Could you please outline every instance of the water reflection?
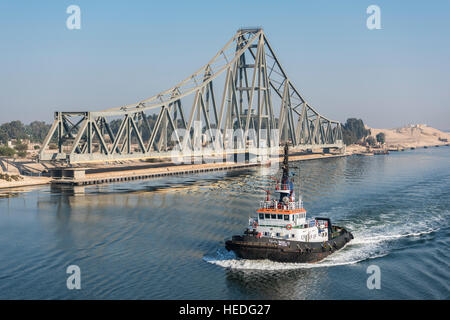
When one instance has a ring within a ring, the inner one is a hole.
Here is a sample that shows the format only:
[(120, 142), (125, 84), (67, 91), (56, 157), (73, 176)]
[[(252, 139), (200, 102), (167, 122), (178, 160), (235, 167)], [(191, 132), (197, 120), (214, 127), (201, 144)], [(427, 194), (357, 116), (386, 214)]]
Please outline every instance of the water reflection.
[(228, 289), (232, 291), (238, 290), (240, 295), (248, 297), (250, 299), (310, 299), (317, 295), (316, 289), (324, 286), (328, 280), (328, 273), (326, 268), (321, 269), (274, 270), (265, 272), (250, 270), (227, 270), (226, 276)]
[(22, 187), (18, 187), (10, 188), (0, 189), (0, 199), (5, 198), (10, 198), (17, 197), (23, 193), (33, 192), (34, 191), (39, 190), (43, 188), (42, 186), (26, 186)]
[[(385, 263), (392, 274), (382, 274), (393, 284), (392, 297), (401, 297), (398, 274), (402, 274), (403, 289), (414, 285), (424, 276), (419, 265), (435, 266), (433, 277), (426, 277), (422, 281), (439, 293), (443, 292), (435, 280), (448, 278), (448, 269), (441, 266), (447, 255), (443, 248), (448, 239), (449, 189), (448, 150), (447, 157), (403, 153), (385, 157), (355, 157), (297, 162), (292, 164), (296, 188), (300, 188), (308, 214), (330, 216), (335, 223), (346, 225), (356, 236), (354, 243), (332, 257), (325, 267), (319, 266), (309, 269), (301, 266), (290, 271), (275, 265), (265, 270), (227, 269), (206, 259), (224, 247), (223, 239), (242, 232), (265, 192), (274, 182), (267, 170), (260, 168), (243, 171), (219, 172), (79, 187), (44, 187), (5, 191), (10, 196), (0, 200), (0, 279), (0, 297), (19, 298), (68, 298), (65, 282), (65, 266), (72, 263), (79, 264), (85, 275), (80, 298), (174, 298), (197, 299), (209, 298), (226, 299), (297, 299), (355, 297), (367, 295), (364, 269), (353, 295), (339, 289), (354, 282), (355, 272), (348, 265), (358, 265), (375, 258), (378, 265)], [(405, 265), (416, 265), (417, 273), (410, 276), (401, 268)], [(399, 258), (409, 248), (408, 254)]]

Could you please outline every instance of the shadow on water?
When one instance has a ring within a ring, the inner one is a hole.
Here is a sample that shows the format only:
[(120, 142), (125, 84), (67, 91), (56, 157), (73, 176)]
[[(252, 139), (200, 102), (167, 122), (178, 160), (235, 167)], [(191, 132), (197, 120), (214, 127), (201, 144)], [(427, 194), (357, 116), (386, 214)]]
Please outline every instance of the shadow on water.
[(76, 186), (52, 184), (50, 188), (50, 192), (56, 195), (65, 195), (72, 196), (88, 194), (111, 193), (129, 193), (146, 191), (151, 192), (167, 191), (168, 192), (182, 188), (189, 189), (187, 188), (202, 186), (207, 186), (215, 182), (232, 180), (241, 177), (255, 174), (255, 170), (245, 169), (206, 174), (193, 175), (148, 179), (133, 181), (85, 186)]

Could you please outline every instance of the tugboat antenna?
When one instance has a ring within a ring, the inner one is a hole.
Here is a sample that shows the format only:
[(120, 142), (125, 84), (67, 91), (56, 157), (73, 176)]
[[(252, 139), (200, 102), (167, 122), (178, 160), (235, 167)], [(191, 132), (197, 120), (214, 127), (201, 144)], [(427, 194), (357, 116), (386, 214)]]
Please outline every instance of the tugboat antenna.
[(270, 191), (265, 189), (263, 189), (267, 194), (267, 196), (266, 201), (270, 201)]
[(288, 179), (289, 177), (289, 173), (288, 154), (289, 150), (288, 149), (288, 145), (286, 142), (284, 149), (284, 154), (283, 167), (282, 165), (283, 171), (282, 180)]

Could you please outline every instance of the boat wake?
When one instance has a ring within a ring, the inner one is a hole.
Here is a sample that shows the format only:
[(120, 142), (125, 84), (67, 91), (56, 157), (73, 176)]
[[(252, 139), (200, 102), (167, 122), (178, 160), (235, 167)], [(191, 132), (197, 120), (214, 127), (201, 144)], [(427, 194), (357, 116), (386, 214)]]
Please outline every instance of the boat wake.
[[(362, 207), (356, 207), (354, 201), (343, 201), (339, 203), (339, 207), (327, 206), (326, 212), (317, 212), (316, 217), (328, 217), (331, 211), (335, 213), (334, 218), (339, 226), (343, 226), (347, 230), (352, 233), (354, 238), (341, 249), (329, 255), (324, 259), (315, 263), (285, 263), (266, 260), (251, 260), (238, 258), (233, 252), (228, 252), (222, 247), (211, 256), (202, 257), (206, 262), (230, 269), (276, 270), (285, 269), (304, 269), (330, 267), (356, 264), (369, 259), (374, 259), (386, 256), (397, 250), (404, 248), (405, 243), (410, 246), (411, 242), (426, 240), (434, 237), (433, 233), (448, 224), (447, 213), (435, 206), (429, 206), (425, 208), (410, 201), (404, 204), (398, 201), (380, 209), (379, 203), (372, 200), (379, 201), (379, 197), (372, 197), (364, 202)], [(288, 147), (285, 145), (285, 157), (283, 161), (283, 170), (281, 187), (276, 189), (280, 195), (294, 193), (293, 182), (289, 180), (288, 156)], [(272, 203), (268, 196), (264, 209), (278, 209)], [(275, 231), (284, 226), (275, 222)], [(295, 209), (296, 202), (288, 199), (286, 203), (293, 204)], [(430, 198), (421, 193), (420, 196), (426, 200)], [(413, 200), (419, 202), (419, 197), (415, 196)], [(303, 204), (299, 202), (298, 208), (303, 208)], [(409, 194), (415, 190), (408, 189)], [(314, 184), (304, 182), (309, 186)], [(278, 205), (282, 205), (281, 201)]]
[(389, 243), (403, 238), (420, 237), (437, 231), (440, 229), (426, 229), (428, 230), (407, 233), (384, 235), (380, 236), (376, 235), (372, 236), (359, 236), (358, 232), (354, 233), (355, 238), (348, 243), (340, 250), (321, 261), (316, 263), (288, 263), (276, 262), (268, 260), (251, 260), (238, 258), (232, 251), (228, 252), (225, 248), (221, 247), (212, 255), (204, 255), (203, 260), (209, 263), (214, 264), (227, 269), (256, 270), (281, 270), (304, 269), (331, 267), (347, 265), (353, 265), (366, 260), (380, 258), (388, 255), (393, 247)]
[(423, 235), (430, 234), (439, 230), (439, 228), (435, 228), (437, 229), (431, 229), (423, 231), (417, 232), (406, 233), (402, 234), (386, 235), (375, 236), (371, 237), (361, 238), (360, 239), (356, 238), (351, 242), (352, 245), (365, 244), (375, 244), (398, 239), (412, 237), (419, 237)]

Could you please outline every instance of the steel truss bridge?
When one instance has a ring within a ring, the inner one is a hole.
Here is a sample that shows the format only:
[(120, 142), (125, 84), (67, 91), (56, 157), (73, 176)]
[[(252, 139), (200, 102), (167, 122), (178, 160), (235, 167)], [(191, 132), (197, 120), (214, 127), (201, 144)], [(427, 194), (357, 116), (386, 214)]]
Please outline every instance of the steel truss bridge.
[[(261, 28), (248, 28), (239, 30), (210, 61), (196, 72), (172, 88), (140, 102), (133, 104), (101, 111), (71, 112), (55, 112), (53, 124), (45, 140), (39, 155), (40, 161), (62, 160), (71, 163), (95, 161), (108, 161), (171, 156), (176, 149), (181, 155), (209, 153), (234, 152), (278, 148), (281, 143), (289, 142), (293, 149), (332, 148), (343, 148), (341, 123), (326, 118), (318, 113), (302, 96), (286, 74)], [(211, 148), (203, 148), (206, 142)]]

